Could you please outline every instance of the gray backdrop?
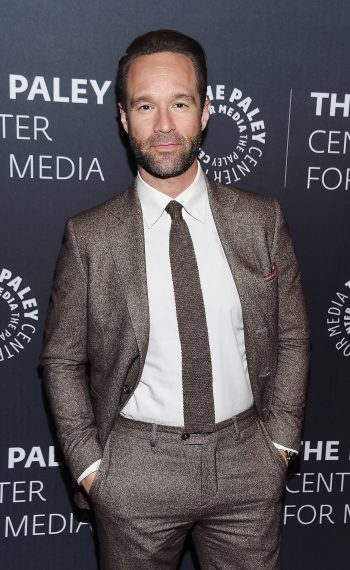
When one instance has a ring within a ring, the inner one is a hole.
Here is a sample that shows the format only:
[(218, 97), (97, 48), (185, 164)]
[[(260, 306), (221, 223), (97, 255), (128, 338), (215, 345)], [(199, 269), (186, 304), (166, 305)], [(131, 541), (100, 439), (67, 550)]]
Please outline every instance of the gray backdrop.
[[(1, 567), (11, 570), (96, 568), (95, 546), (90, 526), (76, 519), (70, 496), (69, 479), (60, 458), (38, 376), (37, 366), (54, 265), (66, 218), (123, 190), (133, 176), (115, 117), (114, 82), (117, 61), (130, 41), (138, 34), (161, 27), (174, 28), (194, 36), (205, 46), (208, 57), (212, 117), (200, 156), (204, 169), (218, 180), (279, 198), (286, 213), (302, 268), (313, 337), (311, 374), (302, 453), (299, 462), (292, 467), (286, 492), (283, 537), (283, 569), (343, 570), (349, 567), (350, 479), (349, 450), (350, 274), (349, 257), (350, 135), (349, 122), (350, 4), (344, 1), (311, 0), (307, 2), (219, 0), (215, 2), (168, 0), (141, 1), (47, 0), (3, 0), (0, 9), (0, 167), (1, 171), (0, 216), (0, 372), (1, 376), (0, 521)], [(195, 568), (187, 546), (181, 566), (182, 570)]]

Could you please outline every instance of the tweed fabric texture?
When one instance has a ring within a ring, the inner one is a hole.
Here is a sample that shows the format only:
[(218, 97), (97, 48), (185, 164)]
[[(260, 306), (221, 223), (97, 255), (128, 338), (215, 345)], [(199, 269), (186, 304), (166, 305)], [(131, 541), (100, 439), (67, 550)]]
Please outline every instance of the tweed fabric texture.
[[(129, 189), (101, 205), (76, 215), (67, 222), (64, 239), (58, 259), (46, 325), (45, 338), (41, 359), (46, 388), (63, 453), (75, 481), (87, 467), (100, 458), (118, 412), (124, 407), (140, 380), (147, 351), (149, 331), (149, 316), (142, 212), (135, 187), (131, 185)], [(306, 390), (309, 350), (309, 329), (301, 285), (300, 272), (284, 215), (278, 202), (268, 197), (219, 184), (206, 178), (209, 203), (223, 248), (236, 284), (242, 307), (247, 363), (255, 405), (271, 439), (293, 449), (299, 449)], [(263, 278), (270, 273), (274, 262), (277, 270), (273, 279), (267, 281)], [(88, 506), (81, 495), (80, 506)]]
[(198, 269), (194, 248), (189, 229), (182, 215), (182, 205), (175, 200), (171, 200), (165, 209), (172, 218), (169, 237), (169, 252), (176, 307), (177, 320), (181, 345), (183, 401), (185, 432), (212, 432), (215, 422), (212, 370), (209, 342), (205, 310)]
[(101, 570), (176, 570), (186, 536), (191, 532), (202, 570), (278, 570), (281, 512), (281, 501), (286, 475), (285, 461), (269, 439), (254, 408), (234, 418), (212, 433), (194, 434), (183, 440), (181, 429), (148, 424), (118, 417), (107, 443), (100, 469), (91, 489), (91, 500), (94, 506), (101, 557)]

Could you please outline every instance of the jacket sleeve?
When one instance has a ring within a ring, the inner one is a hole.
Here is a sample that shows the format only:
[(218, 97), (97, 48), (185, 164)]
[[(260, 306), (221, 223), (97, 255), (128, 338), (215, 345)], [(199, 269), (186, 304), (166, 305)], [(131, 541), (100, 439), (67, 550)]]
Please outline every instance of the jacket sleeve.
[(309, 358), (309, 327), (301, 284), (299, 267), (296, 258), (291, 238), (280, 206), (276, 200), (275, 205), (276, 210), (275, 227), (271, 253), (271, 259), (276, 263), (278, 270), (278, 361), (270, 410), (266, 423), (267, 430), (272, 440), (288, 448), (299, 450), (302, 424), (304, 412)]
[(87, 347), (87, 268), (79, 251), (72, 220), (67, 221), (64, 239), (57, 261), (54, 281), (47, 318), (43, 348), (40, 360), (46, 389), (62, 450), (74, 479), (77, 480), (87, 467), (103, 456), (95, 421), (89, 389)]

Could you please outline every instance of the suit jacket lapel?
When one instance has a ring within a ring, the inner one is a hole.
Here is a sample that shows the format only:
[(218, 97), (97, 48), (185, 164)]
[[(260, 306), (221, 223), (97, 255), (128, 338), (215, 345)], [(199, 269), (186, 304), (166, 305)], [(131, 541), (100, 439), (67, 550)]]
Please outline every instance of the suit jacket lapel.
[(246, 289), (244, 281), (244, 257), (242, 257), (240, 249), (239, 222), (239, 215), (236, 211), (237, 203), (240, 195), (233, 190), (218, 185), (207, 177), (207, 184), (209, 201), (214, 219), (223, 248), (235, 281), (242, 305), (243, 314), (244, 313), (246, 297)]
[[(117, 197), (110, 209), (110, 214), (107, 230), (107, 237), (115, 264), (116, 269), (121, 279), (130, 316), (133, 326), (140, 354), (140, 375), (143, 368), (147, 350), (149, 337), (149, 309), (147, 288), (143, 221), (141, 207), (134, 183), (126, 193)], [(207, 186), (210, 205), (221, 242), (236, 284), (241, 303), (243, 316), (248, 367), (251, 375), (255, 367), (254, 358), (254, 336), (257, 327), (255, 312), (255, 308), (252, 304), (252, 296), (254, 285), (251, 278), (252, 274), (252, 266), (255, 262), (254, 255), (247, 255), (243, 229), (245, 222), (237, 206), (239, 199), (239, 193), (232, 189), (228, 189), (207, 178)]]
[(142, 371), (147, 350), (149, 335), (149, 309), (147, 289), (143, 223), (141, 206), (133, 183), (126, 193), (117, 198), (110, 210), (110, 217), (107, 229), (107, 237), (116, 268), (122, 282), (128, 309), (134, 330), (140, 354), (140, 375)]
[(256, 262), (253, 254), (246, 250), (250, 247), (245, 238), (246, 229), (244, 229), (247, 222), (238, 207), (239, 193), (233, 189), (224, 187), (207, 178), (207, 184), (209, 201), (213, 216), (222, 245), (235, 282), (241, 303), (243, 319), (247, 362), (251, 381), (256, 377), (257, 364), (254, 351), (255, 335), (259, 328), (256, 313), (256, 307), (253, 302), (255, 284), (252, 278), (252, 268)]

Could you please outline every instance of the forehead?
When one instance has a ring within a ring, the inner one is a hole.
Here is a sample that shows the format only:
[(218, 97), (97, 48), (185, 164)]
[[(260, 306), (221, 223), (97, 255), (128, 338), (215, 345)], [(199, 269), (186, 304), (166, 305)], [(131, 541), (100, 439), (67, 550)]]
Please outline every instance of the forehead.
[(192, 94), (196, 94), (198, 90), (195, 70), (192, 61), (186, 56), (180, 53), (164, 52), (154, 54), (141, 56), (136, 58), (130, 65), (127, 78), (127, 96), (133, 96), (143, 91), (147, 91), (151, 89), (165, 89), (170, 88), (174, 90), (187, 91)]

